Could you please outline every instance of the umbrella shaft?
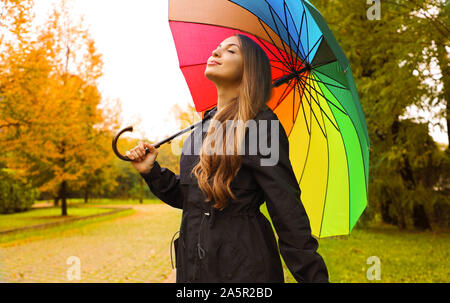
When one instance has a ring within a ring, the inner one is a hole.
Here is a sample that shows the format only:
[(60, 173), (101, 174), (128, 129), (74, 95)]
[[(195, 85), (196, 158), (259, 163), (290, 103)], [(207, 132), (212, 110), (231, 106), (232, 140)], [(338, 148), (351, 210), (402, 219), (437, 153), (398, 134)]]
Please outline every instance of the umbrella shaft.
[(286, 83), (292, 79), (299, 76), (299, 75), (305, 71), (311, 70), (311, 69), (308, 65), (300, 70), (295, 72), (288, 75), (286, 75), (277, 80), (273, 82), (273, 86), (276, 87), (277, 87), (285, 83)]
[(203, 121), (200, 121), (192, 125), (191, 125), (184, 129), (159, 142), (154, 145), (155, 148), (159, 148), (159, 146), (165, 143), (170, 141), (174, 138), (188, 131), (193, 129), (201, 124), (210, 118), (212, 117), (208, 115), (201, 120)]

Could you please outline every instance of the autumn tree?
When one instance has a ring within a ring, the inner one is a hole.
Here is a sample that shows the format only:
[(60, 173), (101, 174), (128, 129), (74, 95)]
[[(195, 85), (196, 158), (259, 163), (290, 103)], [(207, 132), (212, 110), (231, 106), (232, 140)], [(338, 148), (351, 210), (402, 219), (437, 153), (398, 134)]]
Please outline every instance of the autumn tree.
[[(25, 172), (42, 191), (48, 191), (61, 198), (62, 215), (67, 215), (67, 192), (69, 186), (79, 187), (96, 181), (88, 178), (108, 168), (112, 158), (108, 141), (111, 137), (111, 129), (115, 127), (116, 118), (107, 118), (99, 105), (102, 98), (98, 88), (97, 82), (102, 73), (102, 60), (91, 37), (80, 21), (75, 22), (70, 18), (68, 5), (63, 1), (59, 6), (55, 6), (52, 13), (43, 27), (39, 28), (36, 40), (16, 39), (14, 47), (7, 47), (8, 53), (3, 57), (0, 83), (2, 104), (1, 111), (1, 120), (4, 126), (1, 143), (8, 166)], [(117, 116), (117, 111), (112, 114)]]

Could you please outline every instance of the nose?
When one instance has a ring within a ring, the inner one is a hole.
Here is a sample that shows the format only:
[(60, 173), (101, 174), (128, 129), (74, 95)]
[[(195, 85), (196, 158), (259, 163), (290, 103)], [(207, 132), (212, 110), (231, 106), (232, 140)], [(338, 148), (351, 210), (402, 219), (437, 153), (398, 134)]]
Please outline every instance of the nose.
[(215, 57), (219, 56), (220, 52), (219, 54), (219, 48), (216, 48), (216, 49), (212, 51), (212, 56)]

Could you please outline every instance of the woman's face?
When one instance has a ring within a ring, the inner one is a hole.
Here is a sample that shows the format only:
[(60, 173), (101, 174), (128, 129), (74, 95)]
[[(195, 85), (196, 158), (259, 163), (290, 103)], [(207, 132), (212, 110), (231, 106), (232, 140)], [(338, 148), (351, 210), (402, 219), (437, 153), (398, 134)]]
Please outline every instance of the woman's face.
[(242, 78), (243, 70), (243, 58), (241, 50), (241, 46), (238, 38), (234, 36), (231, 36), (220, 43), (216, 49), (212, 51), (211, 57), (209, 57), (205, 71), (205, 76), (212, 81), (216, 83), (240, 83)]

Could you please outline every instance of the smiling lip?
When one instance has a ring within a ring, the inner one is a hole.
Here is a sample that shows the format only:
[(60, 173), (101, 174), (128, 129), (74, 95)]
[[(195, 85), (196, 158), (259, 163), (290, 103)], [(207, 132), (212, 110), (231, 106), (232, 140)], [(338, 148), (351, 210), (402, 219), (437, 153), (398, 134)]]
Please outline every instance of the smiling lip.
[(213, 61), (209, 61), (208, 64), (209, 65), (220, 65), (217, 61), (211, 60)]

